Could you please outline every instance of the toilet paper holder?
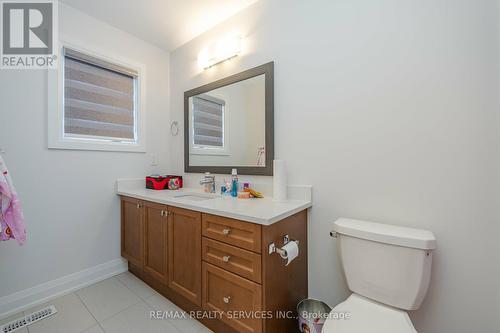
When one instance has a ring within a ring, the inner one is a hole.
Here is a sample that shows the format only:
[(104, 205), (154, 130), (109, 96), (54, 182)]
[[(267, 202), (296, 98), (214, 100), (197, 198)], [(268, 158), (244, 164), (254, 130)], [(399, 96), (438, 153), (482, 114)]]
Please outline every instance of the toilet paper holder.
[[(278, 248), (274, 242), (273, 242), (269, 244), (269, 254), (276, 253), (278, 253), (283, 259), (287, 259), (288, 255), (287, 251), (279, 247)], [(288, 234), (285, 234), (283, 238), (283, 246), (284, 246), (290, 242), (296, 242), (298, 247), (300, 241), (296, 240), (291, 240)]]

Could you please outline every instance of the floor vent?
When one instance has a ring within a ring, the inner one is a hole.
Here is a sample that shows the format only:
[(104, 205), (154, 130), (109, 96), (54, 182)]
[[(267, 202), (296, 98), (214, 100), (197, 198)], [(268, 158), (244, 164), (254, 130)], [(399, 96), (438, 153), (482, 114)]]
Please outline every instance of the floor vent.
[(17, 330), (28, 326), (36, 322), (44, 319), (52, 315), (57, 313), (57, 310), (54, 305), (50, 305), (52, 306), (47, 307), (35, 312), (15, 320), (8, 323), (4, 325), (0, 326), (0, 333), (9, 333), (17, 331)]

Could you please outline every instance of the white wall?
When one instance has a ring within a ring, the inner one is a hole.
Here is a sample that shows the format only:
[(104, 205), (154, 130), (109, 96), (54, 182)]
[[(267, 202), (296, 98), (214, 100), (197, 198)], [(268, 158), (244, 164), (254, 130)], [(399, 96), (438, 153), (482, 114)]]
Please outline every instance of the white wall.
[[(21, 248), (14, 242), (0, 242), (0, 297), (103, 263), (120, 258), (119, 200), (115, 193), (115, 182), (116, 178), (139, 177), (150, 171), (168, 169), (169, 90), (168, 77), (169, 55), (155, 47), (69, 7), (61, 5), (60, 16), (60, 35), (65, 39), (121, 55), (146, 66), (146, 110), (147, 142), (147, 154), (137, 153), (54, 150), (47, 150), (47, 73), (40, 70), (0, 70), (0, 145), (6, 152), (4, 158), (9, 167), (21, 199), (25, 214), (28, 234), (27, 244)], [(159, 167), (153, 168), (149, 163), (151, 154), (161, 155)]]
[[(201, 85), (273, 60), (275, 64), (275, 137), (276, 157), (288, 161), (290, 183), (313, 184), (314, 200), (309, 222), (309, 288), (311, 296), (324, 299), (333, 305), (345, 298), (347, 291), (336, 255), (335, 242), (328, 235), (331, 222), (341, 216), (430, 229), (435, 233), (438, 243), (430, 291), (421, 309), (411, 315), (420, 333), (464, 332), (498, 332), (499, 263), (498, 196), (499, 139), (498, 113), (498, 10), (496, 1), (442, 0), (422, 1), (272, 0), (263, 0), (171, 53), (171, 116), (182, 123), (183, 92)], [(200, 71), (196, 62), (197, 54), (208, 42), (235, 31), (246, 37), (246, 54), (206, 71)], [(183, 172), (182, 131), (171, 143), (173, 172)]]

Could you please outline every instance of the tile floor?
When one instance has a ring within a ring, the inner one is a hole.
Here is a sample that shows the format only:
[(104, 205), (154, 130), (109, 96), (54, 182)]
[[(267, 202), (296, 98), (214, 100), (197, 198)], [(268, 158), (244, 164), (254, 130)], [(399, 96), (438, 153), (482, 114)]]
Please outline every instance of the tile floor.
[[(55, 304), (58, 313), (26, 328), (16, 331), (16, 333), (208, 333), (213, 332), (192, 318), (176, 319), (150, 319), (150, 311), (182, 311), (174, 304), (148, 286), (129, 272), (126, 272), (115, 277), (100, 282), (54, 300), (50, 302), (25, 311), (24, 315), (31, 313), (50, 304)], [(8, 322), (22, 315), (18, 314), (1, 321), (0, 325)]]

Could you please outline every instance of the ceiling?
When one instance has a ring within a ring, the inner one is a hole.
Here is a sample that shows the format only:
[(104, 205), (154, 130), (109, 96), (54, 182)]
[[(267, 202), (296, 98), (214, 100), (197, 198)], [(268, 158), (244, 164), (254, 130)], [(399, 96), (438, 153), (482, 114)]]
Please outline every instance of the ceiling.
[(245, 8), (258, 0), (61, 0), (61, 1), (94, 17), (162, 48), (167, 51), (173, 50)]

